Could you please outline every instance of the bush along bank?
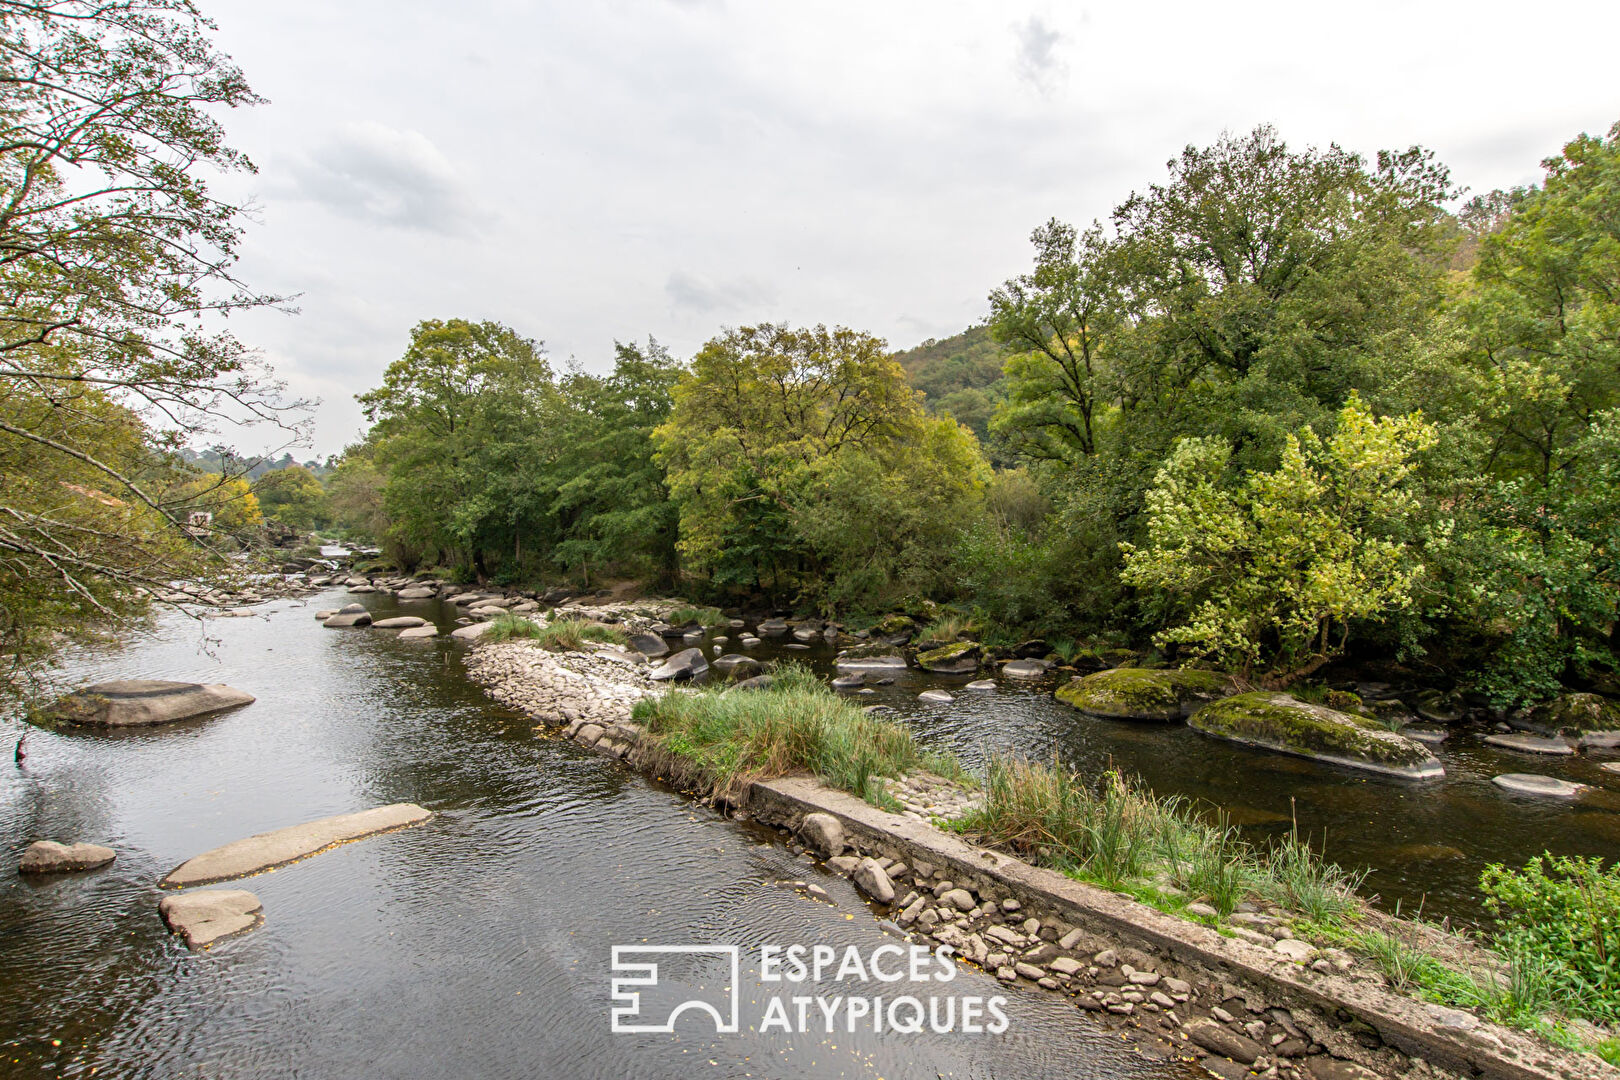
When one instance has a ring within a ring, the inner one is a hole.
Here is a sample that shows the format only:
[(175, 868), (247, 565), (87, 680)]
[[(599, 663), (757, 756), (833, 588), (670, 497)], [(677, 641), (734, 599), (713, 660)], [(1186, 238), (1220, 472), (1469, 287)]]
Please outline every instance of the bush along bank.
[[(1603, 1062), (1493, 1023), (1508, 1013), (1434, 990), (1435, 978), (1401, 980), (1380, 946), (1399, 941), (1407, 969), (1418, 955), (1435, 971), (1475, 972), (1476, 986), (1511, 987), (1513, 969), (1454, 935), (1370, 911), (1354, 894), (1355, 879), (1324, 863), (1296, 836), (1273, 851), (1254, 851), (1219, 819), (1212, 823), (1178, 800), (1158, 800), (1115, 775), (1091, 783), (1052, 767), (1000, 759), (979, 783), (947, 759), (924, 755), (905, 729), (868, 715), (801, 672), (779, 671), (762, 691), (742, 688), (660, 691), (647, 665), (606, 658), (611, 649), (552, 651), (523, 640), (478, 647), (468, 667), (498, 700), (563, 728), (571, 738), (794, 833), (906, 930), (945, 945), (1005, 980), (1068, 995), (1078, 1007), (1168, 1053), (1197, 1058), (1216, 1073), (1326, 1079), (1435, 1075), (1436, 1066), (1465, 1074), (1539, 1078), (1605, 1075)], [(844, 837), (836, 852), (819, 817), (830, 805)], [(1543, 1033), (1569, 1032), (1568, 1017), (1560, 1017)], [(939, 852), (959, 852), (957, 866)]]

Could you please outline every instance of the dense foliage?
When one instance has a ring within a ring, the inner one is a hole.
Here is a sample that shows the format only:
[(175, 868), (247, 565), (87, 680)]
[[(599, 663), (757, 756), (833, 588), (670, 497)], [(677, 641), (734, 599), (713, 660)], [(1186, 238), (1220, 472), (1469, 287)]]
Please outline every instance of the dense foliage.
[(477, 577), (650, 573), (714, 595), (853, 616), (947, 602), (982, 633), (1154, 644), (1179, 661), (1203, 658), (1282, 686), (1357, 652), (1427, 660), (1503, 706), (1613, 679), (1620, 519), (1620, 131), (1571, 141), (1539, 186), (1462, 203), (1447, 170), (1419, 147), (1366, 159), (1339, 147), (1294, 149), (1264, 127), (1179, 154), (1162, 182), (1126, 197), (1106, 221), (1079, 227), (1053, 219), (1035, 230), (1033, 267), (991, 292), (984, 325), (900, 354), (856, 329), (763, 324), (722, 330), (683, 367), (655, 347), (620, 346), (613, 375), (553, 374), (538, 346), (497, 324), (423, 323), (379, 389), (361, 398), (376, 425), (326, 481), (335, 520), (388, 541), (405, 564), (434, 559)]
[(254, 419), (294, 429), (267, 371), (229, 334), (210, 330), (225, 313), (275, 302), (246, 288), (234, 276), (242, 209), (210, 192), (208, 176), (253, 170), (250, 161), (226, 144), (218, 113), (258, 102), (239, 70), (212, 47), (210, 25), (187, 0), (113, 0), (109, 2), (3, 0), (0, 4), (0, 402), (0, 653), (11, 665), (0, 685), (9, 692), (65, 638), (89, 637), (139, 613), (176, 579), (218, 577), (225, 531), (255, 522), (258, 511), (240, 478), (223, 470), (203, 479), (173, 451), (218, 425)]

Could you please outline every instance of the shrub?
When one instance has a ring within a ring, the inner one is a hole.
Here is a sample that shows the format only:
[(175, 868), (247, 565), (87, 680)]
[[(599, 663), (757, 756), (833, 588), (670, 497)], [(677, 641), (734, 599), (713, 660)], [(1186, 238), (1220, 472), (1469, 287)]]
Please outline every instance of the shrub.
[(1498, 943), (1504, 953), (1553, 960), (1558, 966), (1549, 976), (1557, 985), (1564, 1003), (1574, 1014), (1609, 1020), (1620, 1019), (1620, 863), (1605, 869), (1601, 858), (1555, 857), (1549, 853), (1531, 859), (1521, 872), (1496, 864), (1486, 867), (1480, 882), (1486, 908), (1498, 921)]

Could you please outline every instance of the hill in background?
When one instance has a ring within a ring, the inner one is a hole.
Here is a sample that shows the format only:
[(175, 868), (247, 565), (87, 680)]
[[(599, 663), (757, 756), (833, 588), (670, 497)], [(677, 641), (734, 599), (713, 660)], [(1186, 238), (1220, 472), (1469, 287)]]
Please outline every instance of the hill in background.
[(1003, 355), (999, 346), (993, 341), (988, 327), (976, 326), (946, 339), (930, 339), (915, 347), (894, 354), (914, 387), (924, 393), (926, 408), (932, 413), (946, 413), (974, 431), (982, 442), (988, 442), (988, 423), (997, 404), (1004, 399)]

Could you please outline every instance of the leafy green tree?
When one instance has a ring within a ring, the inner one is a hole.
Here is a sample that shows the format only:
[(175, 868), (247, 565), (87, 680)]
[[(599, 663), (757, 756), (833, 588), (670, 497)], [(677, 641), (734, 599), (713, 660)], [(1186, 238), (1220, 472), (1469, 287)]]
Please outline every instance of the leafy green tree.
[(258, 102), (239, 70), (213, 48), (210, 25), (187, 0), (0, 0), (0, 327), (0, 455), (7, 464), (0, 507), (1, 651), (26, 666), (47, 654), (46, 636), (92, 634), (140, 611), (144, 592), (166, 590), (171, 579), (223, 572), (224, 564), (186, 525), (188, 505), (199, 493), (178, 482), (166, 453), (213, 424), (248, 419), (294, 426), (270, 374), (231, 335), (208, 331), (218, 315), (275, 302), (238, 282), (233, 270), (240, 240), (240, 207), (213, 195), (205, 180), (215, 173), (252, 172), (251, 162), (227, 145), (215, 111)]
[(1434, 444), (1434, 429), (1419, 416), (1376, 419), (1359, 399), (1353, 396), (1339, 414), (1337, 430), (1325, 441), (1308, 428), (1288, 437), (1278, 469), (1251, 473), (1235, 484), (1226, 477), (1232, 458), (1230, 446), (1215, 438), (1189, 438), (1179, 442), (1148, 496), (1147, 545), (1125, 545), (1125, 582), (1160, 594), (1183, 620), (1156, 635), (1156, 643), (1185, 645), (1194, 656), (1213, 658), (1246, 676), (1254, 674), (1284, 686), (1343, 652), (1355, 621), (1381, 618), (1412, 603), (1412, 587), (1424, 569), (1406, 543), (1388, 538), (1388, 522), (1409, 513), (1414, 501), (1413, 458)]
[[(918, 545), (938, 539), (942, 527), (982, 486), (985, 465), (970, 434), (950, 420), (930, 420), (882, 340), (847, 328), (796, 329), (768, 324), (730, 330), (706, 344), (674, 391), (674, 411), (654, 436), (680, 520), (679, 552), (687, 569), (709, 573), (718, 584), (758, 586), (832, 607), (853, 602), (916, 568)], [(891, 530), (871, 548), (843, 534), (865, 536), (880, 524)]]
[(563, 567), (579, 569), (583, 581), (589, 585), (589, 568), (622, 565), (672, 577), (676, 567), (677, 514), (656, 461), (653, 431), (668, 419), (681, 368), (657, 342), (650, 340), (646, 348), (617, 342), (614, 373), (604, 378), (575, 372), (563, 380), (560, 393), (564, 405), (555, 434), (563, 450), (555, 456), (556, 493), (553, 506), (562, 533), (551, 558)]
[(1005, 365), (1010, 395), (993, 422), (993, 430), (1016, 454), (1027, 460), (1067, 461), (1098, 452), (1098, 423), (1115, 396), (1104, 369), (1103, 347), (1122, 319), (1108, 258), (1109, 246), (1097, 225), (1082, 234), (1054, 219), (1031, 234), (1037, 252), (1034, 271), (1010, 280), (991, 294), (989, 324), (996, 341), (1011, 353)]
[(301, 465), (292, 465), (263, 474), (253, 489), (261, 510), (266, 518), (303, 531), (321, 528), (331, 520), (325, 485), (311, 472)]
[(538, 478), (542, 464), (529, 455), (528, 437), (555, 405), (555, 385), (541, 345), (498, 323), (427, 320), (414, 328), (405, 354), (386, 369), (381, 387), (357, 397), (373, 426), (374, 460), (386, 477), (382, 495), (391, 537), (409, 549), (444, 555), (467, 566), (482, 580), (489, 576), (491, 558), (509, 552), (520, 561), (525, 534), (544, 550), (553, 536), (546, 518), (550, 493)]

